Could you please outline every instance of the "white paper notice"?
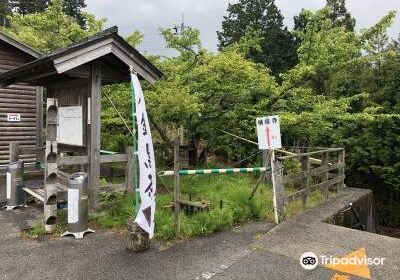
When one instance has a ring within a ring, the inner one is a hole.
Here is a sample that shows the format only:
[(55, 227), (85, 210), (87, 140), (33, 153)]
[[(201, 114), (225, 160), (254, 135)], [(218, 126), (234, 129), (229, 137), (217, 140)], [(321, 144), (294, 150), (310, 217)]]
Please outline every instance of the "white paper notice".
[(6, 190), (7, 199), (10, 199), (11, 197), (11, 173), (9, 172), (8, 171), (6, 175), (7, 179), (7, 192)]
[(83, 115), (82, 106), (70, 106), (66, 107), (59, 107), (58, 113), (59, 123), (57, 133), (57, 141), (64, 144), (83, 146)]
[(74, 223), (78, 222), (79, 218), (79, 190), (77, 189), (68, 189), (68, 223)]

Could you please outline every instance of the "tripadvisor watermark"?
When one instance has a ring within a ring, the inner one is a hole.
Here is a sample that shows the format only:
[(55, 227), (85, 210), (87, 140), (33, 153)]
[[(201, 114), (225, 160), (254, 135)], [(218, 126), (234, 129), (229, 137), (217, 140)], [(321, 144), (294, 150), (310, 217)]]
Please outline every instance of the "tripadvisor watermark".
[(323, 266), (328, 265), (344, 265), (355, 266), (372, 265), (376, 266), (380, 265), (384, 265), (385, 257), (377, 257), (373, 258), (365, 256), (336, 257), (323, 255), (318, 256), (314, 253), (310, 252), (305, 252), (300, 258), (300, 263), (303, 268), (307, 270), (311, 270), (316, 268), (319, 264)]

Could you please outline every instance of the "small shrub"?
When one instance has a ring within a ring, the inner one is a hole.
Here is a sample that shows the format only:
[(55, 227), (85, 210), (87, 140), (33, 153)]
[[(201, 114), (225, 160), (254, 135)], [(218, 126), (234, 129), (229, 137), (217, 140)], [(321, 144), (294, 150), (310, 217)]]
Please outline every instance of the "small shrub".
[(42, 220), (40, 219), (36, 221), (35, 225), (32, 229), (28, 230), (25, 232), (25, 236), (31, 239), (36, 239), (40, 237), (45, 235), (46, 233), (44, 225)]

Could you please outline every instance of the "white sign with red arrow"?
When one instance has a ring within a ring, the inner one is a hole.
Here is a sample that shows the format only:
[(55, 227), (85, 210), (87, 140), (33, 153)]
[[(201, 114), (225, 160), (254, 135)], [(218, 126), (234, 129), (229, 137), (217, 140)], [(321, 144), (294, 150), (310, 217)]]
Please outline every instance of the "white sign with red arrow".
[(268, 117), (256, 118), (258, 139), (258, 143), (259, 149), (263, 150), (272, 149), (278, 149), (282, 148), (281, 140), (280, 127), (280, 123), (279, 116), (270, 116)]

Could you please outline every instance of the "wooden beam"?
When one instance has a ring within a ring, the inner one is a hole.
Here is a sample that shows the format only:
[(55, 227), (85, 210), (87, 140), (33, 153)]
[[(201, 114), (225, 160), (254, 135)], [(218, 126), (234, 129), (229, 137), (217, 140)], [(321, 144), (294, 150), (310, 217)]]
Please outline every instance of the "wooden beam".
[(176, 139), (174, 143), (174, 210), (175, 222), (174, 226), (175, 232), (175, 237), (179, 237), (180, 235), (180, 202), (179, 204), (180, 196), (180, 183), (179, 172), (180, 168), (179, 159), (179, 139)]
[(133, 147), (129, 146), (127, 147), (126, 148), (126, 157), (127, 161), (125, 173), (125, 178), (127, 189), (128, 192), (133, 194), (135, 190), (134, 183), (134, 168), (135, 168), (133, 159), (134, 155)]
[(79, 66), (89, 62), (96, 64), (96, 59), (100, 58), (112, 52), (112, 48), (111, 43), (112, 39), (108, 39), (110, 40), (105, 40), (95, 44), (87, 48), (79, 50), (80, 51), (73, 52), (69, 55), (58, 58), (54, 60), (54, 65), (58, 73), (64, 73), (72, 69), (79, 67)]
[(9, 163), (15, 162), (18, 161), (19, 157), (19, 143), (17, 142), (10, 142), (9, 149)]
[(343, 179), (338, 185), (338, 190), (339, 190), (345, 187), (344, 181), (345, 175), (345, 151), (344, 149), (340, 151), (339, 150), (338, 157), (338, 162), (341, 163), (342, 163), (342, 165), (338, 170), (338, 175), (339, 177), (343, 177)]
[(86, 79), (73, 79), (69, 81), (63, 81), (55, 83), (52, 84), (47, 87), (47, 89), (53, 91), (57, 90), (61, 90), (78, 87), (81, 86), (87, 86), (87, 77), (88, 79), (89, 75), (87, 75)]
[(97, 203), (97, 193), (99, 188), (100, 180), (100, 132), (101, 110), (101, 88), (102, 72), (101, 63), (98, 61), (93, 61), (91, 64), (91, 74), (89, 80), (89, 89), (88, 93), (90, 97), (90, 143), (88, 147), (90, 152), (89, 157), (89, 202), (90, 206), (95, 208)]
[(127, 188), (127, 187), (126, 183), (123, 183), (119, 184), (113, 184), (101, 187), (99, 193), (98, 191), (98, 195), (100, 195), (112, 192), (125, 192)]
[[(43, 88), (39, 87), (36, 87), (36, 145), (37, 149), (42, 147), (44, 143), (43, 142)], [(44, 158), (40, 157), (45, 155), (42, 153), (38, 153), (36, 157), (36, 161), (39, 162), (44, 162)]]
[(39, 154), (46, 149), (44, 148), (46, 147), (21, 147), (20, 145), (19, 150), (19, 154), (22, 155), (26, 155), (30, 154), (35, 155)]
[[(62, 166), (81, 165), (87, 165), (91, 163), (90, 158), (89, 156), (85, 155), (81, 156), (75, 156), (59, 157), (57, 161), (58, 166)], [(126, 162), (128, 161), (127, 156), (126, 154), (117, 154), (115, 155), (100, 155), (100, 159), (98, 161), (99, 164), (107, 163), (122, 162)], [(31, 149), (34, 150), (38, 150), (36, 149)]]
[[(344, 149), (342, 148), (324, 148), (326, 149), (311, 152), (295, 154), (281, 157), (276, 157), (280, 160), (284, 160), (294, 158), (298, 158), (298, 159), (305, 156), (309, 156), (319, 154), (321, 154), (325, 152), (336, 152), (341, 151)], [(321, 160), (319, 160), (318, 163), (321, 163)]]
[[(303, 190), (302, 195), (302, 208), (304, 212), (306, 210), (309, 196), (309, 192), (308, 190), (310, 182), (311, 176), (308, 176), (301, 179), (301, 189)], [(303, 172), (307, 172), (308, 171), (310, 167), (309, 160), (309, 156), (307, 155), (300, 158), (301, 166)]]
[(284, 185), (282, 181), (283, 177), (283, 166), (281, 161), (276, 159), (274, 155), (272, 155), (271, 163), (272, 172), (273, 194), (273, 199), (274, 213), (275, 223), (278, 224), (284, 220), (285, 214), (285, 190)]
[(128, 157), (127, 154), (114, 154), (112, 155), (101, 155), (100, 158), (100, 162), (103, 163), (109, 163), (120, 162), (124, 162), (128, 161)]
[[(123, 69), (117, 69), (119, 70), (114, 69), (107, 64), (106, 65), (103, 61), (102, 68), (102, 78), (103, 82), (106, 81), (116, 82), (121, 81), (125, 81), (129, 80), (130, 76), (129, 75), (129, 69), (125, 64)], [(90, 65), (85, 64), (73, 69), (66, 72), (64, 73), (71, 77), (83, 79), (87, 79), (90, 75)]]
[(120, 44), (116, 42), (113, 46), (112, 51), (115, 56), (116, 56), (126, 64), (133, 67), (133, 68), (136, 72), (150, 83), (153, 84), (157, 81), (158, 77), (155, 74), (150, 67), (142, 62), (141, 58), (137, 57), (138, 56), (133, 55), (129, 52)]
[(289, 182), (303, 179), (309, 176), (319, 176), (324, 173), (327, 172), (343, 167), (344, 167), (345, 163), (341, 163), (329, 164), (327, 162), (326, 166), (323, 166), (303, 171), (286, 175), (283, 178), (283, 183), (287, 183)]
[(69, 166), (74, 165), (89, 164), (89, 157), (87, 156), (70, 156), (68, 157), (58, 157), (57, 161), (57, 165), (60, 167), (61, 166)]
[(343, 176), (338, 176), (327, 181), (317, 184), (311, 186), (306, 189), (300, 190), (285, 197), (285, 203), (287, 204), (302, 197), (304, 192), (310, 193), (318, 189), (322, 189), (326, 187), (330, 189), (336, 189), (336, 185), (342, 181), (343, 181), (345, 177)]
[(59, 143), (58, 146), (59, 153), (60, 152), (74, 152), (82, 154), (85, 154), (86, 150), (86, 146), (83, 146), (71, 145)]
[[(322, 167), (327, 170), (321, 173), (321, 183), (323, 183), (329, 180), (329, 169), (328, 171), (329, 165), (329, 154), (330, 153), (326, 152), (322, 154)], [(329, 196), (329, 187), (323, 187), (322, 190), (323, 199), (326, 200), (328, 200)]]

